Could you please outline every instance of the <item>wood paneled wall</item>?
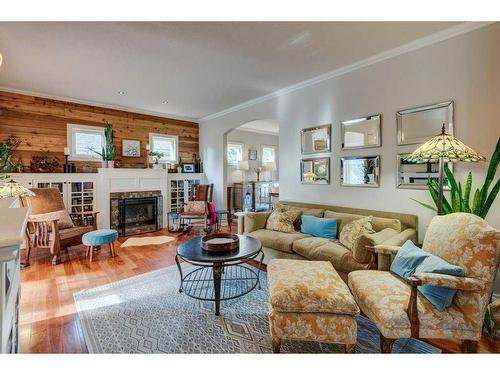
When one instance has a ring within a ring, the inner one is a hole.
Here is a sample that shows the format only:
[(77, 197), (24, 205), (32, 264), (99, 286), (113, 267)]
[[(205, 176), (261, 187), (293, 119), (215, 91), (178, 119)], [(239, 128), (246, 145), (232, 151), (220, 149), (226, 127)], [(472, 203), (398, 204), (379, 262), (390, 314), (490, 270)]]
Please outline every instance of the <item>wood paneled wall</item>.
[[(112, 124), (114, 133), (114, 144), (117, 151), (116, 162), (123, 167), (145, 167), (147, 163), (146, 150), (146, 145), (149, 141), (149, 133), (160, 133), (179, 136), (179, 154), (183, 161), (190, 162), (194, 154), (199, 154), (199, 132), (197, 123), (105, 108), (0, 91), (0, 142), (4, 141), (11, 135), (19, 138), (22, 142), (14, 154), (15, 161), (21, 158), (25, 167), (25, 172), (29, 172), (29, 166), (32, 155), (41, 154), (41, 150), (48, 150), (50, 154), (57, 157), (62, 165), (64, 161), (63, 150), (67, 142), (67, 123), (71, 123), (105, 127), (104, 120)], [(141, 158), (136, 158), (122, 156), (122, 139), (141, 140)], [(96, 172), (96, 167), (100, 166), (100, 162), (74, 162), (77, 167), (77, 171), (82, 172), (81, 167), (86, 164), (91, 164)]]

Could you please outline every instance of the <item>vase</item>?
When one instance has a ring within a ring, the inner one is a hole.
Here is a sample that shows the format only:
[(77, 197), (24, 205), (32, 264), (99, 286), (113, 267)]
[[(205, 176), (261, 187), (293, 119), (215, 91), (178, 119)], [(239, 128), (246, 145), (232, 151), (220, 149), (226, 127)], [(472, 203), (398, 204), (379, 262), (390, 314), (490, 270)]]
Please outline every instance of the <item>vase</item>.
[(114, 168), (115, 162), (114, 160), (110, 160), (112, 161), (107, 161), (107, 167), (110, 168)]
[(107, 168), (108, 166), (108, 162), (106, 161), (102, 161), (101, 164), (102, 168)]

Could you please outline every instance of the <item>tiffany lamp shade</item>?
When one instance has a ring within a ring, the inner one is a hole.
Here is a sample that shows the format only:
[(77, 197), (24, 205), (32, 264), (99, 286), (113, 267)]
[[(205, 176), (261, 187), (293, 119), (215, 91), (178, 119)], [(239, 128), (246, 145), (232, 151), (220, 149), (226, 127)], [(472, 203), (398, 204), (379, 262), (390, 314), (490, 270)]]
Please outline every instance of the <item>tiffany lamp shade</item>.
[(24, 187), (18, 183), (11, 179), (11, 180), (0, 187), (0, 198), (15, 197), (22, 197), (35, 196), (35, 194), (30, 190)]
[(404, 159), (409, 161), (432, 162), (439, 161), (439, 188), (438, 203), (437, 207), (438, 211), (438, 215), (442, 215), (443, 197), (444, 167), (444, 162), (456, 162), (460, 161), (469, 162), (475, 162), (484, 161), (487, 159), (482, 156), (453, 136), (445, 132), (445, 124), (443, 124), (441, 134), (434, 137), (415, 150), (415, 151)]

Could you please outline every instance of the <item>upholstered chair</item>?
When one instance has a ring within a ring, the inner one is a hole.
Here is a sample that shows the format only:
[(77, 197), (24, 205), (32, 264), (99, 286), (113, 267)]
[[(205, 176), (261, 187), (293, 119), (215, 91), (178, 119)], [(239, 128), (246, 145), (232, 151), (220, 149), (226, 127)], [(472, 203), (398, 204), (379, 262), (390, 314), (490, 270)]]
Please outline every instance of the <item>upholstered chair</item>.
[(200, 220), (202, 221), (205, 232), (211, 232), (209, 204), (212, 200), (213, 194), (213, 184), (208, 185), (194, 185), (192, 191), (190, 201), (186, 203), (180, 213), (181, 223), (185, 231), (191, 230), (193, 221)]
[(86, 212), (83, 216), (88, 219), (88, 223), (82, 221), (82, 213), (72, 214), (67, 212), (60, 192), (57, 188), (35, 188), (31, 189), (35, 194), (35, 196), (25, 197), (21, 198), (22, 205), (30, 208), (30, 215), (28, 221), (27, 231), (28, 243), (28, 251), (24, 265), (29, 265), (30, 257), (32, 250), (36, 248), (49, 248), (52, 256), (52, 264), (58, 264), (61, 262), (60, 254), (61, 250), (69, 246), (80, 244), (82, 235), (96, 229), (96, 216), (99, 212)]
[[(500, 232), (488, 225), (486, 221), (477, 216), (466, 213), (455, 213), (444, 216), (437, 216), (432, 219), (425, 236), (422, 248), (450, 263), (462, 267), (464, 273), (463, 277), (432, 273), (416, 273), (408, 279), (403, 279), (388, 271), (378, 270), (355, 271), (349, 274), (348, 283), (352, 293), (362, 312), (377, 325), (381, 335), (381, 348), (383, 352), (390, 352), (395, 339), (412, 337), (420, 338), (455, 339), (463, 340), (463, 352), (477, 352), (477, 343), (481, 337), (485, 309), (491, 296), (494, 280), (498, 269), (500, 256)], [(443, 311), (439, 311), (416, 289), (421, 285), (428, 285), (452, 288), (457, 290), (451, 305)], [(398, 247), (382, 245), (374, 246), (374, 252), (385, 254), (397, 254)]]

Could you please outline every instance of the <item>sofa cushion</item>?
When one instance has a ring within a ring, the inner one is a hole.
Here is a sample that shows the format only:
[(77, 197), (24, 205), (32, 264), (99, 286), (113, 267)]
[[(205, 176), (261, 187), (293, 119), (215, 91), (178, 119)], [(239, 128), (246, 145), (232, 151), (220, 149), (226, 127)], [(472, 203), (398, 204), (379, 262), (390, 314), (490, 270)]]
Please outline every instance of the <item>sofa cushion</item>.
[(291, 233), (295, 232), (294, 223), (300, 215), (300, 210), (282, 208), (278, 208), (273, 210), (267, 220), (266, 225), (266, 229), (280, 232)]
[(285, 252), (292, 253), (292, 245), (294, 241), (307, 237), (311, 237), (309, 235), (298, 232), (288, 233), (281, 232), (265, 229), (261, 229), (246, 234), (257, 239), (262, 243), (263, 247), (271, 248)]
[(336, 269), (338, 264), (340, 264), (342, 257), (350, 251), (338, 242), (339, 241), (315, 237), (310, 237), (301, 239), (295, 241), (292, 248), (294, 252), (310, 260), (321, 260), (330, 261)]
[(269, 296), (269, 301), (273, 309), (280, 312), (299, 312), (343, 314), (353, 316), (359, 314), (359, 310), (347, 286), (330, 263), (323, 261), (308, 261), (284, 259), (275, 259), (269, 262), (267, 270), (268, 274)]
[(320, 237), (330, 239), (336, 239), (337, 228), (336, 219), (330, 218), (321, 218), (313, 216), (307, 215), (301, 215), (301, 232), (303, 233), (310, 234), (316, 237)]
[[(367, 216), (338, 212), (326, 210), (324, 214), (325, 218), (337, 218), (338, 233), (340, 233), (345, 225), (355, 220), (360, 219)], [(386, 228), (391, 228), (399, 232), (400, 232), (402, 228), (400, 220), (396, 219), (383, 218), (379, 217), (372, 217), (372, 221), (371, 223), (374, 230), (378, 232)]]
[(370, 216), (368, 217), (364, 217), (360, 219), (353, 221), (348, 224), (344, 225), (344, 226), (340, 233), (339, 238), (340, 243), (350, 250), (353, 250), (356, 240), (363, 235), (366, 234), (375, 233), (371, 225), (371, 221), (372, 217)]
[(323, 217), (325, 210), (321, 208), (309, 208), (298, 206), (297, 206), (282, 204), (278, 202), (275, 206), (275, 208), (278, 208), (293, 209), (301, 211), (301, 214), (304, 215), (319, 217)]
[(57, 211), (39, 214), (30, 215), (28, 220), (39, 221), (50, 221), (57, 220), (58, 229), (62, 229), (73, 228), (74, 224), (69, 214), (66, 210), (59, 210)]
[(246, 233), (255, 231), (256, 230), (265, 228), (266, 224), (268, 218), (272, 211), (266, 212), (251, 212), (247, 213), (243, 216), (244, 224), (244, 230)]

